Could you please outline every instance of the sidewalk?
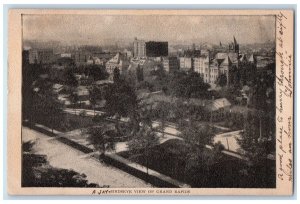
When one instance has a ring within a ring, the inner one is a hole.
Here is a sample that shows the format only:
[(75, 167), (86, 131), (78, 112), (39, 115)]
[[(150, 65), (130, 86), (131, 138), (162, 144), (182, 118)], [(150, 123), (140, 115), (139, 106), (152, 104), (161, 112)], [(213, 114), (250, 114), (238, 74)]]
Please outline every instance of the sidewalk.
[[(54, 129), (53, 132), (56, 136), (56, 138), (63, 138), (71, 141), (86, 148), (92, 150), (90, 151), (95, 151), (93, 145), (87, 140), (88, 134), (86, 133), (81, 131), (81, 129), (76, 129), (65, 133), (55, 130)], [(127, 142), (116, 142), (115, 145), (115, 150), (113, 150), (109, 153), (118, 153), (124, 151), (128, 151)], [(159, 143), (161, 144), (169, 140), (174, 139), (183, 140), (182, 138), (165, 133), (163, 138), (161, 133), (158, 132), (159, 139)], [(38, 124), (34, 125), (51, 133), (52, 129), (40, 124)]]
[[(221, 142), (222, 145), (224, 145), (226, 151), (230, 152), (231, 156), (235, 155), (235, 157), (241, 158), (239, 151), (240, 147), (237, 141), (237, 138), (240, 138), (240, 134), (241, 134), (243, 130), (237, 130), (239, 131), (234, 131), (217, 134), (214, 137), (213, 141), (214, 143)], [(177, 129), (177, 127), (175, 123), (167, 122), (166, 123), (164, 130), (164, 137), (160, 137), (160, 144), (164, 143), (170, 139), (178, 139), (182, 140), (183, 139), (179, 136), (181, 132)], [(126, 151), (127, 147), (126, 142), (119, 142), (121, 143), (116, 143), (116, 148), (115, 152), (117, 153), (122, 151)], [(76, 109), (76, 113), (79, 114), (79, 111), (85, 110), (86, 112), (86, 116), (94, 116), (94, 114), (93, 110), (83, 109)], [(228, 128), (216, 125), (212, 125), (216, 128), (220, 129), (224, 131), (229, 131), (230, 129)], [(153, 121), (153, 127), (157, 127), (161, 125), (159, 121)], [(64, 109), (69, 113), (73, 114), (75, 113), (73, 109)], [(100, 111), (96, 111), (96, 114), (105, 114), (105, 112)], [(109, 118), (105, 119), (110, 121), (115, 122), (115, 119)], [(159, 130), (157, 132), (160, 136), (163, 132)], [(120, 122), (126, 122), (125, 118)]]
[(146, 167), (131, 161), (120, 156), (116, 154), (106, 154), (106, 160), (113, 165), (114, 165), (122, 169), (127, 172), (129, 172), (144, 180), (149, 180), (149, 181), (157, 186), (162, 187), (167, 187), (186, 188), (190, 188), (191, 186), (185, 183), (179, 181), (156, 171), (148, 168), (148, 172)]
[[(148, 169), (148, 175), (147, 172), (147, 168), (139, 164), (133, 162), (117, 155), (117, 152), (129, 150), (127, 148), (126, 142), (116, 143), (116, 150), (111, 152), (106, 153), (105, 157), (110, 164), (114, 164), (119, 163), (123, 166), (121, 169), (132, 175), (142, 179), (149, 176), (154, 180), (150, 183), (160, 184), (164, 183), (170, 187), (191, 187), (188, 185), (180, 182), (165, 175), (151, 169)], [(82, 134), (80, 129), (79, 129), (64, 133), (53, 129), (53, 133), (57, 135), (52, 138), (63, 143), (80, 151), (85, 153), (85, 155), (79, 157), (82, 159), (90, 159), (94, 156), (98, 154), (93, 147), (85, 138), (85, 135)], [(183, 139), (170, 135), (167, 137), (160, 138), (160, 144), (164, 143), (170, 139), (178, 139), (182, 140)], [(52, 129), (40, 124), (36, 124), (35, 126), (51, 133)], [(81, 149), (86, 150), (85, 152)]]
[(46, 155), (49, 165), (53, 166), (54, 168), (71, 169), (81, 174), (85, 174), (89, 183), (98, 183), (102, 187), (106, 186), (110, 188), (152, 188), (153, 186), (149, 183), (132, 175), (121, 170), (113, 166), (102, 163), (95, 156), (96, 152), (88, 153), (88, 154), (79, 150), (56, 139), (56, 137), (49, 137), (49, 136), (34, 130), (26, 127), (22, 127), (22, 139), (24, 142), (29, 141), (35, 141), (33, 148), (35, 153), (38, 154)]

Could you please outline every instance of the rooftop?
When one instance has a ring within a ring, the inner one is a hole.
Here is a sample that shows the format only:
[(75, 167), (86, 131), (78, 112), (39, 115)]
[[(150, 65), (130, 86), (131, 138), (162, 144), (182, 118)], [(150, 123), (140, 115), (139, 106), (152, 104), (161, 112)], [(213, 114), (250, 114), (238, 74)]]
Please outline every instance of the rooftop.
[(231, 103), (225, 98), (221, 98), (214, 100), (209, 103), (206, 107), (207, 110), (212, 111), (216, 111), (222, 108), (226, 108), (231, 106)]

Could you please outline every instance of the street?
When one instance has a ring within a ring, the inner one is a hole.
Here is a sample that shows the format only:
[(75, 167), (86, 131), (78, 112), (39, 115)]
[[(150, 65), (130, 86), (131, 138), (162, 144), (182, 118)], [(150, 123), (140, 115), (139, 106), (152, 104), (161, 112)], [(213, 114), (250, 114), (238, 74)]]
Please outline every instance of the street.
[(47, 155), (47, 159), (50, 165), (57, 168), (72, 169), (77, 172), (83, 173), (87, 176), (87, 180), (91, 183), (98, 183), (100, 186), (107, 185), (112, 188), (115, 187), (126, 187), (130, 188), (135, 187), (151, 187), (151, 185), (137, 178), (118, 169), (99, 162), (88, 154), (82, 152), (60, 142), (55, 139), (38, 132), (22, 126), (22, 142), (31, 141), (35, 141), (34, 150), (35, 154), (40, 154)]

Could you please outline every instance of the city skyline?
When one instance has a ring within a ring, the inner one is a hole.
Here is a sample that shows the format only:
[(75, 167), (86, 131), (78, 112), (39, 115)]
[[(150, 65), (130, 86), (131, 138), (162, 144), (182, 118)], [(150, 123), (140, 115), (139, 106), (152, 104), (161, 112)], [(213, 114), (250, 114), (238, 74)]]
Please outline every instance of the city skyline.
[(24, 41), (30, 41), (34, 40), (45, 41), (58, 41), (65, 44), (74, 45), (111, 45), (116, 43), (127, 44), (132, 42), (135, 37), (145, 40), (150, 40), (167, 41), (171, 43), (193, 43), (198, 41), (199, 43), (216, 44), (220, 43), (225, 44), (231, 42), (234, 36), (238, 39), (241, 44), (262, 43), (275, 40), (275, 16), (148, 16), (109, 16), (87, 15), (83, 16), (73, 15), (23, 15), (23, 37)]

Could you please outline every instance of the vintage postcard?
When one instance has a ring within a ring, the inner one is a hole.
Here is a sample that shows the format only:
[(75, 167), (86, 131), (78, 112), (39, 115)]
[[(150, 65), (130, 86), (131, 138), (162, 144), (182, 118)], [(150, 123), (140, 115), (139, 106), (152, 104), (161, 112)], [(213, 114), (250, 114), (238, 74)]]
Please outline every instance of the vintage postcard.
[(9, 13), (9, 64), (8, 151), (8, 192), (12, 195), (234, 195), (293, 195), (293, 179), (294, 75), (294, 10), (60, 10), (38, 9), (12, 9)]

